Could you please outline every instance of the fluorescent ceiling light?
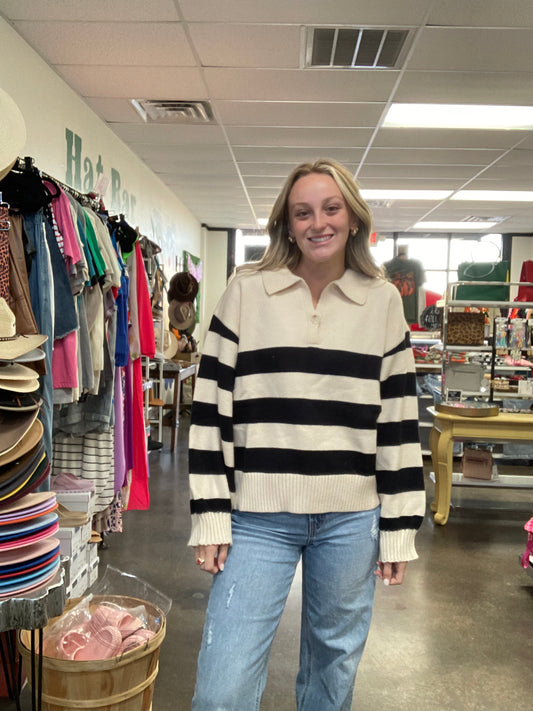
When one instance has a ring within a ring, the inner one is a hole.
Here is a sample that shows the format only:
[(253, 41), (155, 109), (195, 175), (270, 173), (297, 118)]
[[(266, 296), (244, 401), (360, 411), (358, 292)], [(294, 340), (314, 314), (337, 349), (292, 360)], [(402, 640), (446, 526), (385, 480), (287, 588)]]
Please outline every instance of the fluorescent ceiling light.
[(437, 190), (400, 190), (372, 189), (361, 189), (361, 195), (366, 200), (410, 200), (414, 201), (421, 200), (441, 200), (449, 197), (453, 191)]
[(459, 190), (450, 200), (467, 201), (489, 201), (512, 202), (533, 202), (533, 191), (507, 191), (485, 190)]
[(458, 231), (462, 230), (471, 231), (484, 230), (489, 229), (498, 223), (492, 221), (480, 222), (455, 222), (433, 221), (423, 221), (415, 224), (411, 229), (417, 229), (429, 231)]
[(257, 221), (258, 225), (261, 226), (266, 226), (268, 222), (268, 218), (258, 218)]
[(469, 105), (463, 104), (413, 104), (397, 103), (390, 106), (382, 127), (459, 128), (500, 129), (533, 130), (533, 106)]

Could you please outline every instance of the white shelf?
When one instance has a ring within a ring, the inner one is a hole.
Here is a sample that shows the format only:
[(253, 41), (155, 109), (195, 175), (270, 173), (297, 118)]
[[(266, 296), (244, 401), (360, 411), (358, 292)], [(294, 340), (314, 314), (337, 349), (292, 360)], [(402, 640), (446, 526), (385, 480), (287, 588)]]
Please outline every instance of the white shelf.
[(446, 306), (453, 307), (453, 306), (462, 307), (496, 308), (517, 308), (524, 309), (533, 308), (533, 302), (500, 301), (479, 301), (455, 300), (446, 301)]
[(446, 345), (444, 350), (452, 352), (492, 352), (492, 346), (486, 344), (477, 346), (473, 345)]
[[(462, 473), (453, 472), (452, 477), (452, 484), (456, 486), (486, 488), (524, 489), (533, 487), (533, 476), (523, 475), (500, 475), (496, 478), (491, 480), (477, 479), (464, 477)], [(430, 478), (435, 483), (435, 474), (431, 471)]]

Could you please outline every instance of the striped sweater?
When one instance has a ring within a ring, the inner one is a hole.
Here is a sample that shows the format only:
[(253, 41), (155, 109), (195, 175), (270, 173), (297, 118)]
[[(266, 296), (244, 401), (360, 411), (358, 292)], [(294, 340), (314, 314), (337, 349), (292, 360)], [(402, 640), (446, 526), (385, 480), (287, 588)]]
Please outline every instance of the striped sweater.
[(189, 460), (191, 497), (192, 531), (189, 545), (231, 543), (231, 509), (262, 512), (318, 513), (369, 510), (380, 505), (380, 560), (388, 563), (415, 559), (414, 537), (425, 511), (421, 451), (419, 443), (414, 363), (399, 293), (391, 284), (349, 270), (325, 288), (315, 310), (307, 283), (286, 269), (238, 274), (231, 280), (215, 311), (203, 349), (191, 417)]

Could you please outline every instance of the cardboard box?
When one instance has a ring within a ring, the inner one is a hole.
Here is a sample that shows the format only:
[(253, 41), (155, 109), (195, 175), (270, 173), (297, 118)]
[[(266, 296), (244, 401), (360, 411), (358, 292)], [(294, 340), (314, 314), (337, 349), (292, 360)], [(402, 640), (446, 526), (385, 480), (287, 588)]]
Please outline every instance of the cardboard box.
[(88, 586), (90, 587), (96, 583), (98, 579), (99, 575), (99, 558), (97, 557), (88, 568)]
[(172, 360), (177, 361), (183, 361), (187, 363), (187, 364), (192, 363), (199, 363), (201, 355), (199, 352), (181, 352), (183, 353), (177, 352)]
[(86, 564), (78, 573), (76, 577), (71, 584), (69, 588), (67, 588), (66, 593), (67, 598), (76, 598), (82, 596), (85, 592), (88, 586), (88, 568)]
[(465, 447), (463, 457), (463, 477), (488, 480), (492, 479), (493, 473), (493, 457), (490, 451)]
[(82, 550), (89, 540), (91, 535), (91, 521), (81, 526), (60, 528), (54, 535), (60, 540), (60, 554), (63, 556), (69, 556), (71, 559)]

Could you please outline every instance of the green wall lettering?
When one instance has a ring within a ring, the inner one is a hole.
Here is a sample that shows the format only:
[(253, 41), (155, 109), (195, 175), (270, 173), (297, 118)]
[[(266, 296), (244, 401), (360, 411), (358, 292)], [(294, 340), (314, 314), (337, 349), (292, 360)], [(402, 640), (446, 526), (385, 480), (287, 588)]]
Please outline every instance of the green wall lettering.
[[(101, 154), (99, 154), (95, 167), (92, 160), (87, 156), (83, 157), (83, 187), (81, 174), (82, 164), (82, 138), (66, 127), (65, 133), (66, 141), (66, 165), (65, 182), (77, 190), (87, 193), (93, 190), (100, 177), (105, 172)], [(130, 223), (135, 222), (135, 210), (137, 203), (136, 197), (125, 189), (121, 190), (121, 177), (119, 172), (111, 167), (111, 191), (110, 202), (107, 206), (110, 211), (123, 213)]]

